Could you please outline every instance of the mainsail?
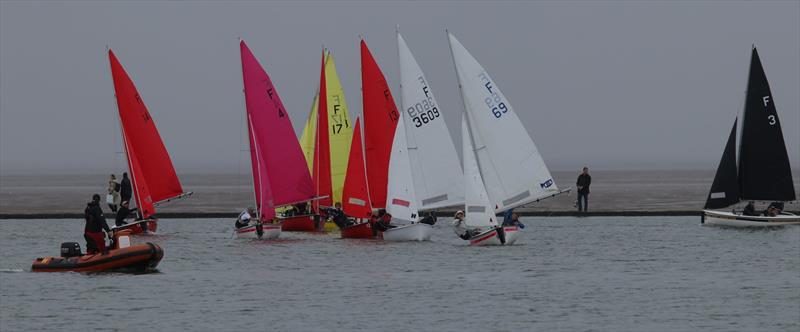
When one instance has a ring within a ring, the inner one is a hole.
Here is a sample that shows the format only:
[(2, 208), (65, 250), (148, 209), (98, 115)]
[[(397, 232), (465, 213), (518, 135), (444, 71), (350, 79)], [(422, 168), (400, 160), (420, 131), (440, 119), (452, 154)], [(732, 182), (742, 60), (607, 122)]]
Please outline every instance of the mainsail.
[(314, 197), (314, 188), (302, 150), (293, 129), (290, 118), (277, 92), (268, 75), (245, 43), (241, 40), (240, 45), (243, 77), (248, 124), (256, 199), (259, 209), (259, 215), (263, 221), (274, 217), (274, 207), (310, 200)]
[(387, 195), (388, 172), (392, 141), (399, 116), (395, 103), (385, 78), (363, 39), (360, 41), (362, 84), (364, 131), (364, 141), (369, 190), (375, 208), (384, 208)]
[(560, 192), (533, 141), (526, 131), (512, 107), (499, 88), (484, 69), (453, 35), (448, 33), (450, 46), (461, 90), (467, 121), (473, 141), (477, 164), (494, 210), (501, 211), (520, 206)]
[(183, 195), (183, 190), (169, 156), (149, 112), (132, 81), (118, 60), (113, 51), (109, 49), (108, 53), (120, 119), (125, 149), (135, 197), (141, 218), (147, 218), (156, 212), (153, 204)]
[[(328, 57), (325, 63), (325, 90), (327, 113), (327, 126), (322, 128), (328, 129), (330, 151), (329, 155), (330, 161), (330, 170), (332, 194), (333, 203), (341, 201), (344, 180), (347, 170), (347, 164), (349, 157), (350, 143), (351, 145), (353, 130), (349, 118), (348, 110), (343, 90), (337, 73), (334, 58), (328, 51)], [(323, 124), (320, 120), (319, 124)]]
[(359, 118), (357, 118), (349, 156), (348, 167), (343, 189), (343, 210), (346, 215), (359, 218), (369, 218), (372, 212), (369, 189), (367, 183), (367, 177), (365, 169), (360, 122)]
[(796, 199), (789, 160), (783, 135), (774, 100), (756, 48), (753, 47), (748, 81), (747, 94), (742, 122), (739, 156), (739, 189), (742, 200), (791, 201)]
[(450, 135), (441, 110), (421, 69), (402, 36), (398, 32), (397, 37), (400, 65), (401, 99), (401, 107), (405, 124), (405, 132), (414, 188), (419, 209), (433, 209), (450, 206), (460, 205), (464, 203), (464, 189), (463, 174), (455, 146)]

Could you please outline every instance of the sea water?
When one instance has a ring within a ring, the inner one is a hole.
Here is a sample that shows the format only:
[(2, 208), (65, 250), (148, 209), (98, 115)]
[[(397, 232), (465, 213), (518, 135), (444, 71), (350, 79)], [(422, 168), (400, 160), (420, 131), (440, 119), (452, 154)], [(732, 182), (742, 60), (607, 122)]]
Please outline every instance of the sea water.
[(80, 241), (83, 247), (81, 220), (0, 220), (0, 331), (85, 331), (89, 330), (174, 331), (666, 331), (800, 331), (800, 226), (756, 231), (702, 227), (697, 217), (565, 217), (561, 218), (522, 218), (527, 226), (518, 245), (506, 247), (469, 247), (452, 233), (446, 218), (441, 218), (431, 242), (391, 243), (375, 240), (342, 240), (335, 234), (283, 233), (278, 241), (241, 240), (232, 237), (232, 219), (162, 220), (156, 236), (135, 236), (134, 242), (148, 241), (160, 244), (166, 253), (156, 273), (136, 275), (126, 274), (30, 273), (33, 258), (58, 254), (60, 242)]

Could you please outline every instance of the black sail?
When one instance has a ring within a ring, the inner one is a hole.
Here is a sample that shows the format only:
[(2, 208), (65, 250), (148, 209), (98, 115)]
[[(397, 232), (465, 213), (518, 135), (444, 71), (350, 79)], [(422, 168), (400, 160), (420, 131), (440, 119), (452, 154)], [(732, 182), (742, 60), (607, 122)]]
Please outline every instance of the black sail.
[(705, 209), (717, 209), (729, 206), (739, 202), (739, 186), (737, 174), (736, 157), (736, 136), (737, 122), (735, 121), (726, 145), (705, 205)]
[(753, 46), (748, 85), (743, 120), (739, 156), (739, 184), (740, 196), (741, 200), (788, 201), (795, 200), (795, 196), (789, 160), (779, 119), (769, 85), (756, 49)]

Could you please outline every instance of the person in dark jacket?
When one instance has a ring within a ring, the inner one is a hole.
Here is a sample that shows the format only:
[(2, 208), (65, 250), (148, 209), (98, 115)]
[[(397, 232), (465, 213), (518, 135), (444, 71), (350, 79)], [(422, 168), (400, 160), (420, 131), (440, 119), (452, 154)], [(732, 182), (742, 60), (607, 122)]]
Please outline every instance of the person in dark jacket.
[(120, 191), (121, 201), (126, 201), (130, 202), (130, 201), (132, 197), (132, 188), (130, 180), (128, 176), (127, 172), (123, 174), (122, 179), (120, 185)]
[(591, 177), (588, 172), (588, 167), (583, 167), (582, 172), (577, 179), (576, 188), (577, 186), (577, 205), (578, 211), (586, 212), (588, 209), (588, 197), (590, 192), (589, 188), (591, 184)]
[(103, 213), (100, 203), (100, 194), (94, 194), (91, 202), (88, 203), (85, 209), (85, 222), (84, 237), (87, 243), (87, 254), (93, 254), (105, 252), (106, 248), (103, 231), (105, 231), (110, 239), (111, 237), (111, 232)]
[(324, 208), (329, 220), (331, 220), (341, 229), (345, 228), (350, 225), (350, 223), (346, 215), (342, 209), (342, 203), (336, 202), (333, 208)]
[(748, 216), (757, 216), (758, 214), (755, 210), (754, 203), (753, 201), (749, 201), (747, 205), (744, 207), (743, 211), (743, 215)]
[(430, 211), (427, 216), (426, 216), (419, 221), (421, 223), (429, 224), (430, 225), (434, 225), (437, 221), (436, 211)]
[(129, 209), (129, 201), (123, 201), (120, 206), (116, 214), (115, 221), (115, 226), (122, 226), (128, 223), (124, 220), (131, 216), (137, 210), (137, 208)]

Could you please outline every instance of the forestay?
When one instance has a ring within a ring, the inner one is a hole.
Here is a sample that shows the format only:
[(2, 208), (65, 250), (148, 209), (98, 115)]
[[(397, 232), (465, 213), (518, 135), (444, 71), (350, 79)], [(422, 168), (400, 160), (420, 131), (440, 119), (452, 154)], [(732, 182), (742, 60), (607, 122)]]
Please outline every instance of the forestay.
[(486, 186), (487, 192), (495, 211), (501, 211), (523, 205), (554, 194), (559, 191), (533, 141), (526, 131), (512, 107), (499, 88), (480, 64), (476, 61), (453, 35), (448, 33), (450, 46), (455, 65), (470, 130), (475, 146), (477, 164)]
[(397, 37), (400, 65), (401, 97), (401, 108), (405, 124), (405, 132), (415, 194), (419, 209), (432, 209), (463, 204), (464, 200), (463, 174), (453, 141), (450, 135), (441, 109), (435, 98), (421, 69), (399, 31)]

